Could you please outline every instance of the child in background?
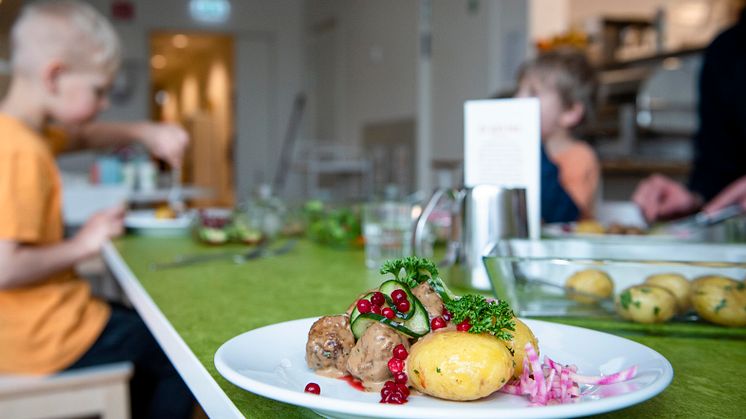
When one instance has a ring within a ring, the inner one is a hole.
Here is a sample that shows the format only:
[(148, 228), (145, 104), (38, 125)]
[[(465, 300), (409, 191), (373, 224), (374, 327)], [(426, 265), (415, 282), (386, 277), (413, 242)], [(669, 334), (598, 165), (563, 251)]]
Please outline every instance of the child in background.
[[(107, 104), (106, 94), (120, 60), (120, 44), (111, 24), (88, 4), (72, 1), (35, 2), (25, 7), (12, 29), (11, 83), (7, 95), (0, 104), (0, 373), (53, 373), (67, 369), (128, 360), (136, 366), (131, 386), (133, 417), (190, 417), (193, 406), (191, 394), (137, 314), (133, 310), (108, 304), (91, 296), (89, 285), (74, 274), (73, 265), (97, 253), (104, 242), (122, 232), (123, 208), (113, 208), (96, 213), (72, 239), (63, 239), (60, 176), (48, 141), (43, 135), (50, 121), (80, 129), (80, 135), (89, 145), (103, 145), (110, 134), (112, 143), (126, 142), (132, 133), (121, 126), (90, 128), (88, 124)], [(164, 133), (156, 129), (155, 138), (141, 142), (157, 153), (168, 148), (158, 136)]]
[(595, 91), (595, 73), (583, 54), (573, 50), (555, 50), (540, 55), (535, 59), (523, 65), (519, 73), (517, 97), (537, 97), (540, 101), (542, 145), (549, 159), (557, 166), (559, 173), (559, 182), (578, 208), (582, 219), (593, 218), (600, 174), (600, 165), (594, 152), (588, 144), (574, 137), (573, 131), (588, 119), (593, 110)]

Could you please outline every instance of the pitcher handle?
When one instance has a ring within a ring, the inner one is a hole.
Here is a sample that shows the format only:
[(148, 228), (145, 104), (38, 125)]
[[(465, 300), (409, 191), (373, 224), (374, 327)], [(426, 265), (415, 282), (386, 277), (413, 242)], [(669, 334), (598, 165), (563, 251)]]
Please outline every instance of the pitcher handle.
[(412, 237), (412, 249), (414, 255), (421, 255), (425, 254), (423, 247), (424, 241), (424, 235), (427, 221), (442, 197), (449, 190), (445, 188), (440, 188), (435, 190), (416, 221)]

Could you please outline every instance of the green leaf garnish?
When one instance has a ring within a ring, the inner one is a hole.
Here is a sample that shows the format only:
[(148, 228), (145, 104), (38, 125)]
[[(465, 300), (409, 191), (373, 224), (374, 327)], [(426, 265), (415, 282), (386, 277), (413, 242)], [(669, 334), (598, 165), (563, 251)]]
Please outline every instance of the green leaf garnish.
[(514, 315), (508, 304), (504, 301), (488, 301), (484, 296), (471, 294), (467, 294), (458, 299), (445, 302), (445, 306), (452, 315), (452, 322), (456, 324), (461, 322), (467, 319), (471, 325), (469, 332), (475, 334), (488, 333), (493, 335), (499, 339), (508, 341), (512, 339), (512, 335), (509, 331), (515, 331)]
[(727, 303), (725, 299), (721, 299), (721, 300), (718, 305), (714, 308), (714, 312), (717, 313), (722, 309), (726, 307)]
[(629, 290), (626, 290), (620, 294), (620, 303), (623, 308), (623, 309), (628, 310), (629, 306), (632, 301), (632, 299), (631, 294)]
[(432, 277), (438, 277), (438, 270), (435, 264), (431, 261), (427, 259), (413, 256), (403, 258), (390, 260), (384, 263), (380, 270), (380, 274), (393, 274), (396, 279), (412, 288), (413, 288)]

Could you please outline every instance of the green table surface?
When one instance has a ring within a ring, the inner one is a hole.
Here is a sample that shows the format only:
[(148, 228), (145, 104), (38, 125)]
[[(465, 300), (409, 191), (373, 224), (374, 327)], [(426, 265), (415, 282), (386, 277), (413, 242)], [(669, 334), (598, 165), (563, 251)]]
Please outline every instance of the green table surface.
[[(128, 236), (114, 243), (122, 257), (156, 304), (200, 361), (241, 412), (249, 418), (294, 418), (319, 417), (310, 410), (264, 398), (241, 389), (224, 380), (214, 367), (213, 358), (215, 352), (224, 342), (237, 335), (259, 327), (289, 320), (342, 312), (357, 294), (380, 284), (380, 275), (364, 268), (364, 256), (361, 250), (342, 250), (325, 247), (301, 240), (289, 254), (253, 260), (240, 265), (226, 259), (182, 268), (156, 271), (151, 269), (151, 263), (167, 261), (178, 255), (247, 249), (240, 247), (204, 247), (187, 238), (167, 238)], [(696, 417), (729, 418), (746, 417), (746, 396), (743, 387), (746, 376), (746, 340), (743, 335), (709, 333), (718, 326), (695, 324), (671, 334), (661, 329), (636, 329), (615, 320), (565, 318), (551, 320), (612, 332), (651, 347), (669, 360), (674, 370), (674, 382), (658, 396), (632, 407), (600, 416), (607, 418), (657, 418)]]

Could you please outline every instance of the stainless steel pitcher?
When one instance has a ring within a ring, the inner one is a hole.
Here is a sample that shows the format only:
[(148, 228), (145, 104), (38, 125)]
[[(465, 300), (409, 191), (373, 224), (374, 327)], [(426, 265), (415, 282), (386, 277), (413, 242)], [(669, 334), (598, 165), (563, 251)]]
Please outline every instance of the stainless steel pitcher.
[(508, 188), (492, 185), (478, 185), (460, 189), (439, 189), (435, 191), (419, 216), (413, 234), (413, 250), (415, 255), (426, 254), (424, 247), (427, 220), (441, 200), (448, 199), (451, 203), (451, 228), (445, 258), (439, 265), (450, 270), (447, 277), (451, 283), (458, 286), (482, 290), (488, 290), (492, 287), (481, 257), (489, 251), (489, 245), (502, 238), (528, 238), (528, 225), (526, 193), (525, 188)]

